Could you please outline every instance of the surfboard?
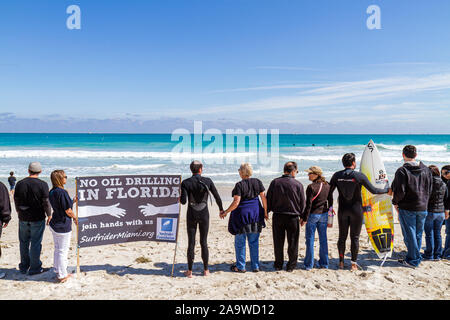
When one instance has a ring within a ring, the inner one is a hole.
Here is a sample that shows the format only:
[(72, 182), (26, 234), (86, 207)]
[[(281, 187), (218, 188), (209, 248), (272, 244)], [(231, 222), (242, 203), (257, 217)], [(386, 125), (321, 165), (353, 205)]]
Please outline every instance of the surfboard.
[[(374, 195), (368, 191), (365, 187), (362, 187), (362, 194), (364, 218), (366, 229), (371, 243), (375, 251), (380, 259), (384, 259), (392, 256), (394, 236), (394, 229), (393, 210), (391, 198), (388, 194), (378, 195)], [(360, 171), (367, 176), (369, 181), (377, 188), (384, 188), (389, 183), (384, 165), (379, 152), (372, 139), (367, 145), (363, 153), (360, 166)]]

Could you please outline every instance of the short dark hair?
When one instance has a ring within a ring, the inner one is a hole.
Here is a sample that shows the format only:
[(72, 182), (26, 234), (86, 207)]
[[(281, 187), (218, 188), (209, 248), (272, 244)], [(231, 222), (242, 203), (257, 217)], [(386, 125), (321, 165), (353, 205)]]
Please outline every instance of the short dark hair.
[(440, 176), (440, 172), (438, 167), (434, 165), (430, 165), (429, 168), (431, 171), (433, 176), (441, 177)]
[(412, 159), (416, 158), (417, 154), (417, 150), (415, 146), (411, 145), (408, 145), (403, 148), (403, 154), (408, 158)]
[(15, 173), (11, 171), (10, 174), (10, 176), (13, 176), (14, 174)]
[(203, 167), (203, 164), (199, 161), (195, 161), (197, 160), (193, 161), (190, 165), (190, 169), (193, 174), (195, 174), (199, 173), (200, 169), (204, 168)]
[(284, 169), (284, 173), (288, 173), (289, 174), (293, 172), (294, 171), (298, 171), (298, 167), (296, 162), (290, 161), (286, 163), (285, 162)]
[(353, 164), (353, 162), (356, 162), (356, 157), (354, 153), (346, 153), (342, 158), (342, 163), (344, 167), (351, 167)]

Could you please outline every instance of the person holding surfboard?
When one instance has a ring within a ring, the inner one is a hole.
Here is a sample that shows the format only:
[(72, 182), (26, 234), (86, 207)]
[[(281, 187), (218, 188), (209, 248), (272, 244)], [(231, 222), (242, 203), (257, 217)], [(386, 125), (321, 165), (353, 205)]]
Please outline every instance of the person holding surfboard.
[(402, 156), (405, 164), (396, 171), (394, 179), (392, 183), (393, 197), (392, 203), (398, 212), (399, 220), (407, 251), (406, 258), (398, 260), (399, 264), (406, 267), (418, 267), (422, 259), (420, 252), (425, 221), (426, 220), (429, 200), (432, 190), (433, 181), (431, 170), (420, 161), (416, 161), (417, 153), (416, 146), (408, 145), (403, 148)]
[[(345, 169), (335, 173), (330, 181), (330, 192), (332, 195), (336, 187), (339, 193), (338, 204), (338, 215), (339, 237), (338, 241), (339, 261), (339, 268), (344, 269), (344, 260), (346, 241), (350, 228), (351, 248), (351, 270), (354, 271), (358, 269), (357, 260), (359, 249), (359, 239), (363, 222), (363, 211), (361, 191), (363, 186), (373, 194), (392, 194), (388, 185), (383, 189), (374, 187), (363, 173), (355, 171), (356, 165), (356, 158), (354, 153), (346, 153), (342, 159), (342, 163)], [(333, 206), (333, 198), (330, 196), (330, 206)]]

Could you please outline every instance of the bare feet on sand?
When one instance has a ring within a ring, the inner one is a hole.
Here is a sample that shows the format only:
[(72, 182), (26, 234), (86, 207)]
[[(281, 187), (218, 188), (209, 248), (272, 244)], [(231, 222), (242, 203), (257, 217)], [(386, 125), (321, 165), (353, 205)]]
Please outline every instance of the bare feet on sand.
[(65, 283), (68, 279), (72, 277), (72, 274), (68, 274), (66, 277), (62, 278), (61, 279), (57, 278), (57, 282), (60, 283)]
[(351, 267), (351, 271), (358, 271), (358, 265), (354, 263), (352, 263)]
[(188, 278), (192, 278), (192, 271), (188, 271), (190, 270), (186, 271), (185, 270), (184, 275)]
[(209, 276), (210, 274), (209, 270), (204, 270), (204, 276)]

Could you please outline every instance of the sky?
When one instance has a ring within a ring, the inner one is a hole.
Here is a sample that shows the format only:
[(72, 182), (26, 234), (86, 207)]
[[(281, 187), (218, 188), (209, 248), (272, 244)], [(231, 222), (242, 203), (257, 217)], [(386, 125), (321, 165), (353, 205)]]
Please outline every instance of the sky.
[[(6, 0), (0, 2), (0, 132), (169, 132), (179, 127), (192, 128), (194, 120), (202, 120), (208, 128), (275, 128), (285, 133), (450, 133), (450, 2), (446, 0), (421, 1), (415, 0), (308, 0), (166, 0), (81, 0)], [(68, 30), (66, 23), (70, 15), (65, 11), (72, 4), (81, 8), (81, 30)], [(381, 29), (369, 30), (365, 21), (372, 15), (366, 12), (370, 5), (380, 6)]]

